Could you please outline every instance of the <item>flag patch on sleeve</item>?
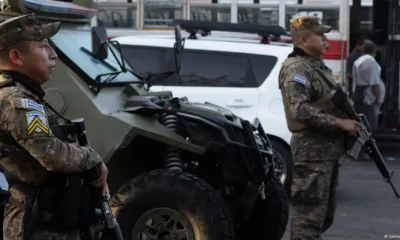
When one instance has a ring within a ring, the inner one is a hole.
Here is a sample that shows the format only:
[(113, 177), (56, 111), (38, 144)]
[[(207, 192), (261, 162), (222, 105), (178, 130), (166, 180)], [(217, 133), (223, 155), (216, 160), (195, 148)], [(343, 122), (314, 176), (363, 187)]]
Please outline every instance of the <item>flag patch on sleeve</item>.
[(29, 99), (23, 98), (21, 99), (22, 103), (22, 107), (25, 108), (39, 111), (40, 112), (45, 113), (43, 105), (37, 103)]
[(295, 81), (304, 85), (305, 85), (306, 81), (306, 78), (305, 78), (301, 76), (296, 74), (294, 77), (294, 79)]

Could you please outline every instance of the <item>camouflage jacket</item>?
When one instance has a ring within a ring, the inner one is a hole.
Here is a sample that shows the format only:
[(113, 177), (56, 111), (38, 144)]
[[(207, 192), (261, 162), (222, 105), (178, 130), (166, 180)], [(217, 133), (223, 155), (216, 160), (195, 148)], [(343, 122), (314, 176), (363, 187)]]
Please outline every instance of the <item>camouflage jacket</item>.
[(327, 113), (327, 110), (315, 103), (327, 98), (327, 92), (331, 89), (326, 89), (326, 85), (316, 69), (321, 69), (334, 81), (329, 68), (325, 66), (322, 60), (314, 58), (308, 55), (300, 49), (296, 48), (289, 57), (296, 57), (302, 59), (280, 69), (279, 82), (285, 105), (287, 104), (286, 115), (290, 114), (297, 122), (307, 127), (300, 131), (295, 131), (292, 133), (291, 146), (293, 156), (296, 161), (313, 161), (337, 159), (344, 151), (344, 134), (341, 130), (334, 128), (335, 120), (335, 116)]
[[(8, 79), (17, 80), (14, 85), (6, 86), (0, 89), (0, 163), (7, 172), (17, 178), (18, 181), (36, 186), (40, 186), (48, 175), (48, 171), (66, 173), (82, 172), (88, 170), (101, 163), (102, 159), (95, 151), (88, 147), (82, 147), (74, 143), (67, 143), (62, 141), (55, 137), (49, 125), (49, 118), (53, 117), (41, 100), (44, 95), (44, 91), (25, 76), (15, 72), (10, 72), (5, 76), (0, 76), (0, 84)], [(10, 189), (11, 193), (15, 192)]]

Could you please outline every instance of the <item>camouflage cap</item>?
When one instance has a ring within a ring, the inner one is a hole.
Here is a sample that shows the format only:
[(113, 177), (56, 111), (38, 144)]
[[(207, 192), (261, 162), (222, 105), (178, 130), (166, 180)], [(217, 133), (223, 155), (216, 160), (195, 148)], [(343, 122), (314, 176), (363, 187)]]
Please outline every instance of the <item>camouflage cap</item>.
[(60, 27), (60, 22), (56, 22), (47, 24), (43, 24), (38, 20), (34, 14), (28, 14), (20, 16), (11, 18), (4, 21), (0, 23), (0, 51), (12, 46), (22, 41), (38, 41), (49, 38), (53, 36), (59, 31)]
[(307, 16), (294, 16), (290, 21), (290, 30), (292, 34), (306, 30), (308, 30), (318, 34), (323, 34), (327, 33), (331, 31), (331, 26), (321, 24), (319, 18), (315, 17)]

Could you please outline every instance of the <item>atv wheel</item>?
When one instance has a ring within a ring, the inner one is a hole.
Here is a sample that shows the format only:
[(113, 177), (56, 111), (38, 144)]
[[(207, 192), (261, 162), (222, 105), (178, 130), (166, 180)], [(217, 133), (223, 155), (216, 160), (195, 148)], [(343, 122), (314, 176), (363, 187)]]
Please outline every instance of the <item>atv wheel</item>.
[(131, 239), (136, 240), (166, 239), (173, 240), (234, 240), (234, 234), (233, 222), (224, 205), (223, 200), (216, 191), (209, 186), (206, 182), (188, 173), (177, 171), (155, 170), (138, 176), (120, 189), (112, 199), (112, 207), (124, 205), (117, 211), (116, 216), (121, 228), (122, 233), (125, 240)]
[(290, 151), (286, 146), (279, 142), (275, 140), (270, 140), (271, 142), (272, 147), (274, 151), (276, 163), (275, 169), (282, 184), (283, 184), (286, 191), (288, 197), (291, 198), (292, 172), (293, 174), (293, 162), (292, 155)]
[(246, 227), (248, 236), (245, 236), (240, 239), (276, 240), (280, 240), (284, 234), (288, 223), (289, 213), (289, 202), (283, 186), (276, 176), (272, 176), (270, 183), (266, 187), (266, 197), (263, 201), (259, 196), (254, 203), (251, 217)]

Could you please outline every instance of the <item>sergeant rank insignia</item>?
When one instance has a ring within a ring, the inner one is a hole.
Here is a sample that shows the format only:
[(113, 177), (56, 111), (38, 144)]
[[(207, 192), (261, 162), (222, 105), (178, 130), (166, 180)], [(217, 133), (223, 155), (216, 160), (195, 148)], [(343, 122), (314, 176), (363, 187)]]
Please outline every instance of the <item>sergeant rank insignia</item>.
[(49, 128), (46, 117), (45, 117), (43, 113), (36, 111), (30, 111), (32, 112), (27, 112), (26, 115), (28, 127), (27, 128), (28, 135), (30, 135), (34, 133), (44, 133), (49, 134)]

